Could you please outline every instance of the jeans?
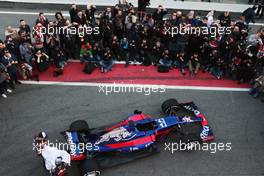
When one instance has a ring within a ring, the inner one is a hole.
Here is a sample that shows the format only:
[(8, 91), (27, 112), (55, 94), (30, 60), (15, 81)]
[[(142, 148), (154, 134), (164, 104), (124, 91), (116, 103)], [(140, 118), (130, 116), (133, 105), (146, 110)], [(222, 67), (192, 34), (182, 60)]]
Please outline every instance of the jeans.
[(172, 61), (170, 60), (165, 59), (161, 59), (160, 58), (159, 63), (164, 66), (171, 67), (172, 63)]
[(186, 63), (178, 61), (179, 60), (175, 60), (173, 64), (173, 65), (177, 67), (177, 68), (184, 69), (186, 68)]
[(107, 72), (107, 71), (111, 70), (114, 63), (112, 59), (106, 61), (105, 60), (101, 60), (100, 63), (100, 64), (103, 69), (103, 70)]
[(219, 78), (223, 75), (223, 71), (219, 68), (217, 67), (213, 67), (211, 70), (212, 74), (216, 77)]
[(96, 59), (92, 56), (82, 55), (84, 56), (80, 56), (80, 61), (85, 62), (94, 62), (95, 60)]
[(258, 87), (254, 87), (256, 88), (251, 88), (249, 92), (249, 94), (253, 96), (255, 98), (259, 97), (261, 93)]
[(200, 67), (200, 63), (194, 63), (190, 60), (188, 64), (189, 65), (189, 69), (191, 73), (195, 73), (195, 75), (198, 71)]

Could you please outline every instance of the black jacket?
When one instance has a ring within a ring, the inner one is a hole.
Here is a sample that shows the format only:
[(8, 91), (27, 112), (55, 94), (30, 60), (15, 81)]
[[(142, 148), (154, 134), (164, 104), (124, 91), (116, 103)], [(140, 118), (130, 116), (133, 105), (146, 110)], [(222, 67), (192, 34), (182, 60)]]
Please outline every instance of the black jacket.
[(251, 7), (253, 8), (249, 8), (245, 10), (242, 14), (243, 17), (244, 15), (246, 23), (250, 23), (251, 22), (255, 23), (255, 8)]
[(73, 9), (72, 7), (69, 11), (70, 17), (71, 22), (73, 22), (75, 17), (76, 15), (77, 17), (78, 9)]
[(225, 16), (223, 12), (218, 18), (220, 21), (220, 25), (223, 26), (230, 26), (231, 19), (230, 15), (226, 16)]

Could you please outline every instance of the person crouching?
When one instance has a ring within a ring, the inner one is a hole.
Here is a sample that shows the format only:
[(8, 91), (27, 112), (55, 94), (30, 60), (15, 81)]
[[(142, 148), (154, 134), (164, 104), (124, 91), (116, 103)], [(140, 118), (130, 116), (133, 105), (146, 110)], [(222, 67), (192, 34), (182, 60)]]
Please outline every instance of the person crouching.
[(199, 70), (200, 66), (200, 59), (198, 53), (194, 53), (191, 57), (188, 63), (189, 69), (191, 76), (191, 77), (195, 77), (197, 74)]
[(100, 62), (101, 68), (101, 72), (104, 73), (105, 73), (112, 70), (112, 67), (114, 63), (113, 62), (112, 55), (109, 47), (108, 46), (105, 50), (103, 58)]
[(162, 55), (162, 57), (159, 61), (159, 63), (160, 65), (168, 67), (168, 69), (170, 69), (172, 64), (172, 60), (170, 59), (170, 55), (169, 50), (165, 50)]

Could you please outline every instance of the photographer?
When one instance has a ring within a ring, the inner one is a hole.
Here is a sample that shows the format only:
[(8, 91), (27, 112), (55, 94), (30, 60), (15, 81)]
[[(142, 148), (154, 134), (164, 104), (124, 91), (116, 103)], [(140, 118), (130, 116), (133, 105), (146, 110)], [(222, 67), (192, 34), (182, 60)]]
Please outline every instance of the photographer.
[(262, 92), (263, 94), (264, 90), (264, 75), (260, 75), (257, 79), (254, 80), (254, 83), (252, 88), (250, 89), (249, 94), (253, 96), (255, 98), (259, 97)]
[(138, 54), (137, 53), (138, 50), (136, 44), (135, 40), (132, 40), (129, 44), (129, 49), (128, 49), (130, 61), (131, 60), (134, 64), (135, 65), (139, 58)]
[(21, 35), (21, 34), (24, 30), (26, 34), (26, 37), (29, 41), (31, 37), (31, 31), (30, 27), (26, 22), (25, 20), (21, 19), (20, 22), (19, 30), (18, 34)]
[(125, 61), (126, 62), (125, 67), (127, 67), (129, 65), (130, 61), (129, 53), (128, 51), (129, 47), (129, 43), (127, 39), (127, 38), (124, 37), (121, 41), (120, 46), (121, 44), (122, 57)]
[(258, 0), (258, 8), (256, 14), (256, 16), (259, 16), (259, 18), (262, 18), (264, 11), (263, 12), (264, 8), (264, 0)]
[(5, 41), (6, 49), (10, 51), (10, 53), (14, 54), (15, 56), (18, 60), (19, 61), (21, 60), (19, 48), (18, 42), (11, 37), (12, 36), (7, 36)]
[(221, 79), (222, 76), (224, 72), (224, 61), (223, 57), (217, 57), (219, 58), (215, 58), (214, 62), (213, 60), (211, 71), (212, 73), (217, 79)]
[(49, 56), (47, 54), (40, 50), (38, 50), (35, 55), (34, 60), (37, 67), (37, 70), (40, 72), (46, 71), (48, 69), (49, 63)]
[(70, 17), (70, 21), (73, 22), (75, 17), (75, 15), (76, 17), (79, 10), (77, 8), (76, 4), (72, 4), (70, 10), (69, 11)]
[(32, 43), (35, 49), (38, 50), (43, 49), (44, 47), (44, 35), (40, 32), (41, 29), (42, 31), (42, 27), (43, 27), (41, 23), (39, 23), (35, 26), (36, 27), (34, 28), (39, 30), (39, 32), (34, 33), (33, 36)]
[(148, 44), (146, 39), (143, 39), (140, 45), (139, 46), (139, 50), (140, 56), (139, 63), (140, 61), (143, 65), (147, 66), (151, 65), (150, 53)]
[(89, 24), (93, 24), (93, 23), (95, 19), (96, 6), (92, 5), (87, 5), (87, 9), (85, 11), (86, 19), (88, 23)]
[(82, 26), (83, 28), (84, 24), (86, 24), (86, 20), (85, 16), (81, 10), (79, 10), (76, 16), (75, 16), (73, 20), (73, 24), (76, 26)]
[(76, 45), (76, 37), (79, 37), (75, 35), (74, 35), (69, 32), (67, 30), (72, 28), (73, 26), (73, 24), (68, 20), (66, 20), (66, 24), (65, 29), (67, 31), (65, 36), (65, 48), (64, 50), (65, 56), (67, 60), (72, 59), (78, 59), (79, 57), (79, 55), (77, 49), (78, 47)]
[(260, 38), (264, 35), (262, 35), (262, 31), (258, 30), (260, 31), (258, 31), (254, 34), (251, 34), (248, 39), (247, 46), (247, 50), (249, 51), (249, 55), (254, 56), (256, 56), (257, 55), (259, 46), (263, 45), (262, 39)]
[(5, 44), (1, 39), (0, 42), (0, 58), (4, 55), (4, 51), (6, 48)]
[(43, 25), (41, 26), (48, 27), (49, 22), (47, 18), (42, 11), (41, 13), (40, 11), (38, 18), (36, 20), (35, 25), (36, 25), (39, 23)]
[(15, 84), (20, 84), (22, 83), (18, 81), (17, 74), (17, 66), (18, 62), (14, 55), (13, 55), (7, 50), (4, 51), (4, 55), (0, 60), (0, 61), (7, 69), (8, 75), (9, 73), (12, 88), (14, 88), (14, 84), (17, 83)]
[(93, 47), (93, 51), (92, 49), (93, 53), (93, 56), (96, 63), (98, 63), (102, 60), (103, 54), (103, 50), (101, 46), (97, 43), (95, 43)]
[(12, 93), (12, 91), (13, 90), (9, 89), (9, 84), (8, 82), (9, 76), (7, 72), (7, 68), (0, 62), (0, 94), (3, 98), (7, 98), (7, 96), (5, 92)]
[(55, 28), (56, 27), (58, 33), (59, 33), (58, 37), (59, 36), (60, 45), (63, 50), (65, 48), (66, 38), (65, 40), (64, 28), (66, 25), (66, 20), (61, 12), (56, 12), (55, 16), (56, 20), (54, 23)]
[(133, 36), (130, 34), (134, 33), (132, 31), (136, 23), (136, 16), (132, 13), (130, 12), (125, 18), (125, 30), (126, 36), (127, 36), (129, 40), (133, 39)]
[(56, 77), (57, 77), (63, 74), (64, 68), (66, 64), (65, 58), (63, 53), (59, 46), (55, 46), (53, 50), (51, 52), (51, 58), (53, 58), (55, 66), (56, 67), (53, 73), (53, 76)]
[(188, 63), (190, 74), (191, 72), (191, 77), (195, 77), (197, 74), (199, 70), (200, 66), (200, 58), (197, 52), (195, 52), (191, 57)]
[(161, 5), (159, 5), (157, 9), (153, 14), (152, 16), (155, 21), (155, 23), (158, 28), (161, 27), (162, 27), (163, 21), (163, 17), (167, 14), (167, 10)]
[(254, 75), (254, 69), (255, 69), (253, 64), (253, 60), (250, 58), (245, 58), (241, 65), (238, 69), (237, 80), (238, 78), (238, 84), (246, 82), (249, 82)]
[(139, 21), (142, 21), (145, 16), (146, 8), (146, 7), (150, 5), (150, 0), (138, 0), (138, 15)]
[(175, 62), (175, 66), (180, 69), (181, 72), (184, 77), (186, 74), (186, 70), (185, 72), (186, 66), (188, 61), (186, 56), (184, 50), (181, 50), (179, 54), (177, 54)]
[(163, 46), (162, 46), (160, 41), (157, 41), (153, 47), (152, 50), (151, 54), (152, 62), (153, 65), (157, 65), (159, 62), (160, 58), (162, 58), (163, 50)]
[(231, 21), (231, 17), (230, 16), (229, 11), (224, 11), (226, 12), (221, 13), (218, 18), (218, 19), (220, 22), (221, 27), (226, 27), (230, 26)]
[(105, 50), (103, 58), (100, 62), (101, 68), (101, 72), (104, 73), (105, 73), (112, 70), (112, 67), (114, 63), (113, 61), (111, 52), (109, 47), (108, 46)]
[(120, 60), (124, 59), (122, 57), (121, 47), (117, 37), (115, 35), (112, 40), (111, 46), (110, 46), (112, 54), (114, 55), (112, 56), (114, 60), (122, 61)]
[(31, 44), (24, 40), (22, 40), (22, 42), (19, 47), (20, 52), (21, 56), (21, 59), (26, 61), (29, 65), (32, 65), (33, 54), (34, 52), (34, 48)]
[(80, 51), (80, 58), (81, 62), (90, 62), (94, 61), (93, 55), (92, 52), (92, 46), (88, 41), (87, 43), (83, 40), (85, 39), (82, 39), (82, 43)]
[(159, 60), (159, 64), (161, 64), (163, 66), (168, 67), (166, 68), (171, 69), (172, 61), (170, 57), (170, 55), (169, 50), (165, 50), (162, 55), (161, 59)]
[(105, 23), (106, 23), (113, 19), (113, 12), (111, 8), (109, 7), (107, 7), (103, 13), (103, 19)]
[(125, 28), (123, 22), (124, 21), (122, 12), (120, 9), (113, 20), (114, 28), (114, 33), (117, 37), (119, 41), (123, 38), (124, 28)]

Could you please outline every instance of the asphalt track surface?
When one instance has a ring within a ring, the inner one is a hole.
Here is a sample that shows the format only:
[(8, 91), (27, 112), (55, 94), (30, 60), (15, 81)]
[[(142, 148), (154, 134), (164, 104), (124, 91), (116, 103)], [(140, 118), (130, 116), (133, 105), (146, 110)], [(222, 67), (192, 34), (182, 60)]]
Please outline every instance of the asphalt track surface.
[(264, 175), (263, 161), (264, 161), (264, 123), (263, 116), (264, 112), (263, 103), (250, 97), (246, 92), (216, 91), (182, 90), (168, 90), (164, 93), (157, 93), (147, 96), (140, 93), (124, 93), (105, 95), (99, 92), (99, 87), (30, 85), (21, 85), (16, 90), (14, 94), (10, 95), (8, 99), (0, 99), (0, 176), (44, 176), (48, 175), (43, 168), (40, 157), (39, 159), (32, 150), (32, 139), (35, 133), (43, 130), (48, 133), (51, 141), (64, 141), (59, 133), (67, 128), (71, 121), (79, 119), (84, 119), (88, 121), (91, 127), (96, 127), (119, 121), (137, 109), (141, 110), (155, 117), (162, 117), (163, 115), (160, 108), (161, 102), (168, 98), (175, 97), (181, 101), (194, 100), (199, 106), (201, 111), (205, 113), (214, 131), (216, 138), (215, 142), (220, 143), (232, 143), (232, 149), (229, 151), (218, 151), (215, 153), (210, 153), (213, 151), (175, 151), (173, 154), (168, 151), (164, 151), (165, 144), (161, 144), (161, 153), (150, 157), (138, 160), (134, 162), (106, 170), (102, 175), (107, 176), (194, 176), (200, 176), (204, 175), (209, 176), (216, 175), (229, 176), (257, 176)]

